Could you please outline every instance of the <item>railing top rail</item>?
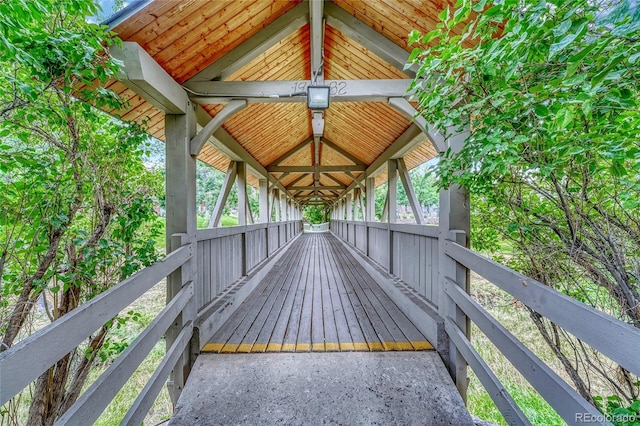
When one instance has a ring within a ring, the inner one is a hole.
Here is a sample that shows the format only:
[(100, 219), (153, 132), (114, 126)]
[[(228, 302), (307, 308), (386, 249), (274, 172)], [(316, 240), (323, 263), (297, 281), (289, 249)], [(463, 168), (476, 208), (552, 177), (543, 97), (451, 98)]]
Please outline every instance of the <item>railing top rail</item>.
[(437, 225), (424, 224), (424, 225), (419, 224), (401, 223), (375, 222), (335, 220), (333, 220), (337, 223), (345, 223), (356, 226), (366, 226), (372, 228), (387, 230), (408, 234), (424, 236), (432, 238), (438, 238), (439, 228)]
[(458, 262), (487, 279), (535, 311), (552, 321), (636, 375), (640, 375), (640, 330), (609, 315), (561, 293), (554, 289), (510, 269), (452, 241), (446, 241), (445, 246), (445, 253)]
[(0, 369), (2, 377), (2, 385), (0, 389), (0, 407), (18, 393), (56, 362), (79, 345), (85, 339), (156, 284), (190, 259), (194, 253), (191, 245), (186, 245), (172, 252), (164, 259), (151, 266), (144, 269), (80, 306), (67, 315), (52, 323), (0, 354)]
[(238, 235), (255, 230), (271, 228), (286, 224), (300, 222), (297, 220), (286, 221), (265, 223), (260, 223), (249, 225), (242, 225), (219, 227), (214, 228), (198, 229), (196, 233), (196, 237), (197, 241), (209, 240), (229, 236)]

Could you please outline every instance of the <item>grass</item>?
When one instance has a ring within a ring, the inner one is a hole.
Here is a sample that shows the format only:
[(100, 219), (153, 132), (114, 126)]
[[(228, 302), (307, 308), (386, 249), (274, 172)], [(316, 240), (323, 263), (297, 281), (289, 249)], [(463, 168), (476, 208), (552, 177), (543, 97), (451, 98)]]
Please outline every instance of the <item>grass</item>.
[[(104, 426), (119, 425), (121, 421), (165, 355), (165, 340), (161, 339), (115, 397), (95, 423), (95, 425)], [(124, 310), (124, 312), (131, 310), (140, 313), (140, 322), (129, 321), (119, 329), (115, 330), (114, 337), (129, 341), (131, 341), (144, 330), (155, 317), (165, 307), (165, 281), (163, 280), (146, 293), (133, 304)], [(145, 419), (144, 424), (153, 425), (170, 418), (172, 411), (172, 406), (166, 386), (163, 385), (161, 392), (151, 408)], [(108, 368), (110, 363), (106, 363), (92, 372), (89, 382), (93, 381)]]
[[(555, 411), (497, 349), (481, 331), (473, 323), (471, 332), (472, 342), (475, 348), (492, 370), (533, 425), (553, 426), (566, 424)], [(529, 318), (527, 311), (508, 294), (477, 275), (472, 274), (471, 292), (473, 297), (492, 315), (541, 359), (556, 371), (562, 371), (561, 367)], [(508, 425), (502, 415), (474, 373), (470, 369), (470, 383), (467, 395), (469, 411), (478, 418), (500, 425)]]

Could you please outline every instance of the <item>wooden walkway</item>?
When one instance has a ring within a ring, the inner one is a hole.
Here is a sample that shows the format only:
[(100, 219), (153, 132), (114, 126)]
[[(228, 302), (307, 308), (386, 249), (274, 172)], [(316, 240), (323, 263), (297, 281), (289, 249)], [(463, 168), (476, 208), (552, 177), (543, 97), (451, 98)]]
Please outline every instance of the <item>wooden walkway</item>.
[(205, 346), (202, 352), (236, 353), (261, 352), (294, 352), (432, 350), (432, 346), (334, 235), (327, 233), (301, 235), (291, 246), (255, 290)]

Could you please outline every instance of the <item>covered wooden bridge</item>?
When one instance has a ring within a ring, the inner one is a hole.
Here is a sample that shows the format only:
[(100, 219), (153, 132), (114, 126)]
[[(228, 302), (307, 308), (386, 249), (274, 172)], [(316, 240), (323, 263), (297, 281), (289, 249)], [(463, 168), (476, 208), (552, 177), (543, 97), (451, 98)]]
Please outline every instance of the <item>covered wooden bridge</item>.
[[(469, 250), (469, 196), (460, 187), (441, 192), (438, 226), (426, 226), (407, 171), (464, 142), (465, 132), (446, 139), (415, 113), (408, 91), (416, 69), (404, 67), (410, 52), (406, 40), (410, 30), (431, 31), (444, 4), (433, 0), (187, 1), (137, 0), (107, 22), (125, 43), (112, 54), (124, 62), (122, 77), (108, 86), (130, 101), (128, 111), (109, 111), (130, 120), (147, 120), (151, 135), (166, 142), (167, 258), (104, 293), (56, 323), (2, 353), (1, 405), (77, 344), (166, 276), (168, 307), (63, 417), (61, 424), (92, 423), (158, 340), (166, 336), (167, 355), (122, 422), (139, 425), (165, 382), (177, 407), (174, 424), (301, 422), (358, 422), (411, 421), (433, 424), (472, 422), (463, 406), (470, 365), (510, 424), (530, 423), (470, 343), (469, 322), (473, 320), (569, 424), (577, 424), (576, 413), (599, 413), (469, 296), (469, 270), (473, 270), (636, 374), (640, 373), (639, 331)], [(227, 173), (209, 229), (196, 229), (196, 159)], [(331, 207), (330, 233), (303, 234), (301, 210), (312, 203)], [(270, 401), (271, 418), (250, 400), (223, 399), (257, 389), (264, 394), (286, 395), (288, 403)], [(219, 227), (222, 209), (234, 184), (238, 190), (238, 227)], [(409, 196), (416, 224), (399, 224), (396, 211), (398, 178)], [(382, 222), (374, 215), (375, 187), (389, 182)], [(247, 185), (260, 189), (260, 213), (255, 218), (248, 207)], [(388, 397), (405, 399), (378, 412), (369, 405)], [(347, 390), (358, 404), (343, 405)], [(56, 346), (61, 335), (78, 337)], [(432, 383), (438, 383), (445, 392), (438, 397)], [(402, 392), (390, 385), (409, 382)], [(353, 397), (370, 392), (370, 400)], [(390, 395), (377, 394), (386, 388), (393, 389)], [(320, 397), (335, 392), (331, 402)], [(358, 377), (368, 390), (356, 387)]]

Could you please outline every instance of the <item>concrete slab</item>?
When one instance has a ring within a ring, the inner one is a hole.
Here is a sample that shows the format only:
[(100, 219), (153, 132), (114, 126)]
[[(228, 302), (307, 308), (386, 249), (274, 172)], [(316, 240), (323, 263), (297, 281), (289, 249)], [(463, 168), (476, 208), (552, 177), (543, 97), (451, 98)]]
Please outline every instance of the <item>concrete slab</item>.
[(199, 356), (178, 402), (175, 413), (169, 424), (175, 426), (246, 424), (328, 424), (351, 425), (473, 425), (473, 421), (439, 357), (436, 352), (351, 352), (341, 353), (203, 354)]

